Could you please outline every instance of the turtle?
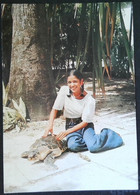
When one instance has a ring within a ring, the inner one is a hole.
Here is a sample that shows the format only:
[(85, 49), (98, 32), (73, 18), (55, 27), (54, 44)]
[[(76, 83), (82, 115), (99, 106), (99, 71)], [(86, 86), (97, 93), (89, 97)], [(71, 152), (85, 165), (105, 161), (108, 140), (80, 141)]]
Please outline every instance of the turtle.
[(29, 150), (22, 153), (21, 156), (22, 158), (26, 158), (31, 161), (44, 161), (48, 157), (52, 159), (54, 159), (58, 157), (67, 150), (67, 147), (66, 140), (64, 140), (60, 141), (56, 140), (56, 135), (53, 135), (49, 134), (48, 136), (44, 138), (42, 137), (38, 139), (30, 146)]

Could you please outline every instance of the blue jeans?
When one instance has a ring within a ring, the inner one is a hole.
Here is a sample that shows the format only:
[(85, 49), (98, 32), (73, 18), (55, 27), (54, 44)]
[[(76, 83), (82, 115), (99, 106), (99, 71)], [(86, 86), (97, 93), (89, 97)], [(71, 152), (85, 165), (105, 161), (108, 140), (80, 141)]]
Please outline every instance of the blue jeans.
[[(83, 151), (88, 150), (93, 153), (94, 152), (104, 151), (107, 150), (115, 148), (121, 146), (123, 143), (123, 141), (121, 137), (117, 133), (110, 129), (106, 128), (102, 129), (101, 133), (99, 134), (95, 134), (95, 131), (93, 126), (90, 122), (89, 125), (85, 128), (81, 129), (77, 131), (67, 135), (67, 145), (69, 150), (75, 152)], [(70, 125), (65, 128), (67, 129), (75, 125), (76, 124)]]

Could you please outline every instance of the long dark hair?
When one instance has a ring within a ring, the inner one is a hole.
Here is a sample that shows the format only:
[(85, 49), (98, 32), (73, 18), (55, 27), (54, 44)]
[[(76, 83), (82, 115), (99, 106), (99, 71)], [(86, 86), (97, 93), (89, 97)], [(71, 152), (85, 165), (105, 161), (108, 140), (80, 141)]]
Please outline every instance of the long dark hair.
[[(75, 69), (77, 70), (71, 70), (68, 75), (68, 77), (70, 76), (74, 76), (77, 77), (80, 81), (85, 78), (83, 76), (82, 74), (79, 70)], [(84, 97), (84, 93), (83, 95), (84, 89), (84, 83), (81, 87), (81, 97)], [(72, 92), (69, 88), (69, 94), (66, 96), (71, 97), (72, 93)]]

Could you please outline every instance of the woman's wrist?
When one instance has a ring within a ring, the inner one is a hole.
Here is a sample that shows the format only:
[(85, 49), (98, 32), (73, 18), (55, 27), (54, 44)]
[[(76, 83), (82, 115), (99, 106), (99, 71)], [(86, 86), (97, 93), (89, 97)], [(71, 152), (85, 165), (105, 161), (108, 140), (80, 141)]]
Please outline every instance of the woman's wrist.
[(48, 133), (53, 131), (53, 124), (51, 127), (50, 125), (45, 128), (45, 132)]
[(53, 127), (53, 123), (49, 124), (47, 128), (52, 129)]
[(66, 130), (67, 135), (73, 132), (73, 128), (71, 128), (69, 129)]

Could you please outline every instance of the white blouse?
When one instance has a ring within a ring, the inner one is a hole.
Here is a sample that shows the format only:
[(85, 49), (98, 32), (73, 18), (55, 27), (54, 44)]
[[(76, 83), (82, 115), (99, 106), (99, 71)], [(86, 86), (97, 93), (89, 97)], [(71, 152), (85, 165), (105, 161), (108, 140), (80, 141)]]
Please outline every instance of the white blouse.
[(62, 86), (60, 90), (54, 103), (53, 108), (54, 109), (59, 110), (63, 110), (64, 107), (64, 116), (67, 118), (77, 118), (81, 117), (83, 121), (88, 123), (93, 122), (93, 118), (95, 111), (95, 99), (89, 94), (88, 94), (82, 99), (76, 99), (72, 94), (71, 97), (66, 96), (69, 94), (69, 87), (67, 86)]

